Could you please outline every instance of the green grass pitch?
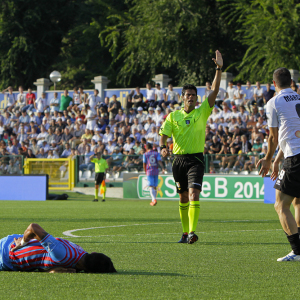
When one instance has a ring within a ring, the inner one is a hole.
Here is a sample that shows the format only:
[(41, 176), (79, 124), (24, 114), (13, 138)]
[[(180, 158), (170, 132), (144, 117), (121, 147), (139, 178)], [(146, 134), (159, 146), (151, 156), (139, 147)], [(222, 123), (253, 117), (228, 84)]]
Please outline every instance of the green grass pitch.
[(197, 232), (200, 241), (192, 245), (176, 244), (181, 235), (181, 226), (179, 221), (178, 202), (172, 201), (160, 201), (156, 207), (150, 207), (149, 201), (109, 199), (105, 202), (92, 203), (93, 196), (70, 193), (69, 201), (26, 202), (20, 201), (0, 201), (1, 217), (0, 238), (13, 233), (22, 233), (31, 222), (37, 222), (48, 232), (57, 237), (64, 237), (63, 232), (71, 230), (95, 227), (102, 227), (73, 232), (77, 237), (65, 237), (81, 246), (88, 252), (96, 251), (104, 253), (111, 257), (118, 272), (117, 274), (53, 274), (33, 272), (0, 272), (0, 299), (16, 298), (21, 299), (297, 299), (299, 294), (299, 274), (300, 264), (291, 262), (280, 263), (275, 260), (291, 251), (277, 218), (273, 206), (260, 203), (202, 202)]

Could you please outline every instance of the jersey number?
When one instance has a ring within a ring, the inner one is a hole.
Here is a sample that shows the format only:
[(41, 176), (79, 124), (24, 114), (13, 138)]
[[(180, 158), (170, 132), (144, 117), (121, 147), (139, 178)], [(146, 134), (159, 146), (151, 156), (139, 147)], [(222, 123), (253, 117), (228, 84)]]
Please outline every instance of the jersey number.
[(151, 155), (150, 154), (149, 159), (150, 164), (154, 165), (156, 162), (155, 156), (153, 155)]

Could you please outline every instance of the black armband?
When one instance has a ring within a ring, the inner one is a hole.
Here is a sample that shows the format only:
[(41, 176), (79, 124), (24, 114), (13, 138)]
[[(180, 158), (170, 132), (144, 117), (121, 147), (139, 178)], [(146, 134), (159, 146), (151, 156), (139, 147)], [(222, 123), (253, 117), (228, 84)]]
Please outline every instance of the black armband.
[(214, 69), (222, 71), (222, 68), (218, 67), (217, 67)]

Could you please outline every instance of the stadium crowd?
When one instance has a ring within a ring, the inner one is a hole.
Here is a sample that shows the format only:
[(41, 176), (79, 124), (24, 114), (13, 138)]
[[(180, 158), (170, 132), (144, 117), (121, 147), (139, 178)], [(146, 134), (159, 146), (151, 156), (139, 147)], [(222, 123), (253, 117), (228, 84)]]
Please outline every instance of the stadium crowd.
[[(49, 100), (45, 92), (38, 99), (29, 87), (27, 94), (20, 85), (18, 95), (14, 94), (11, 86), (2, 92), (6, 94), (8, 104), (0, 114), (0, 174), (16, 174), (22, 172), (22, 158), (63, 158), (81, 156), (79, 169), (83, 171), (88, 170), (93, 171), (94, 165), (89, 158), (96, 152), (101, 151), (109, 164), (110, 172), (116, 173), (131, 169), (142, 170), (142, 156), (146, 149), (146, 144), (151, 143), (156, 150), (159, 146), (159, 128), (169, 113), (181, 108), (181, 96), (175, 92), (171, 83), (166, 91), (157, 83), (153, 89), (149, 82), (146, 86), (146, 98), (140, 91), (139, 87), (131, 91), (127, 97), (124, 108), (114, 95), (110, 98), (100, 99), (98, 89), (92, 94), (85, 93), (82, 88), (74, 88), (73, 97), (69, 97), (67, 89), (59, 99), (57, 93)], [(206, 129), (206, 144), (204, 153), (209, 161), (209, 173), (247, 170), (252, 171), (259, 156), (266, 153), (268, 136), (265, 108), (266, 103), (274, 96), (275, 92), (268, 83), (265, 91), (258, 81), (254, 88), (248, 80), (245, 92), (241, 88), (241, 84), (237, 83), (235, 88), (231, 81), (226, 90), (220, 89), (213, 112), (209, 118)], [(211, 90), (211, 83), (207, 81), (204, 95), (208, 96)], [(172, 153), (172, 138), (167, 141), (168, 148)], [(298, 86), (294, 83), (292, 88), (299, 92)], [(166, 166), (172, 158), (167, 158), (164, 162)]]

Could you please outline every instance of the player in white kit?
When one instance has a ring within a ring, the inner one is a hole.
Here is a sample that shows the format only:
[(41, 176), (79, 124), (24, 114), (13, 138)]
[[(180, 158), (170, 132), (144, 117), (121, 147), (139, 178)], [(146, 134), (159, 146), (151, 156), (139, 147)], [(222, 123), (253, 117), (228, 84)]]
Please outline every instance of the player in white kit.
[(260, 160), (257, 165), (261, 164), (261, 169), (259, 173), (264, 177), (269, 172), (272, 157), (276, 149), (278, 143), (284, 155), (284, 162), (283, 167), (275, 183), (276, 195), (275, 209), (278, 215), (283, 229), (287, 235), (288, 240), (291, 246), (292, 250), (288, 255), (277, 259), (277, 261), (300, 261), (300, 240), (297, 225), (295, 219), (290, 210), (290, 206), (294, 199), (300, 197), (300, 104), (300, 96), (290, 88), (291, 82), (291, 76), (289, 70), (285, 68), (279, 68), (273, 72), (273, 83), (278, 95), (269, 100), (266, 111), (270, 133), (268, 143), (268, 151), (265, 157)]

